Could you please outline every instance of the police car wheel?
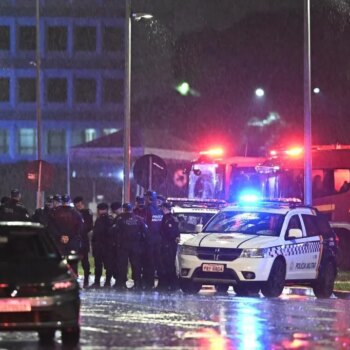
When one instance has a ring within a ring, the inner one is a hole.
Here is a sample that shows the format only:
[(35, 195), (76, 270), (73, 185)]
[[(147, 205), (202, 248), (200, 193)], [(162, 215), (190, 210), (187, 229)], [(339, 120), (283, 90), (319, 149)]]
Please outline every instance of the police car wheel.
[(335, 270), (333, 263), (330, 261), (328, 261), (325, 266), (323, 270), (321, 270), (320, 275), (318, 279), (314, 285), (313, 288), (314, 293), (317, 298), (328, 298), (332, 295), (334, 286), (334, 282), (336, 277)]
[(180, 287), (183, 292), (187, 294), (195, 294), (199, 292), (202, 287), (202, 285), (198, 283), (196, 283), (191, 280), (187, 280), (181, 279), (180, 282)]
[(233, 287), (234, 291), (237, 296), (247, 296), (251, 295), (258, 294), (260, 289), (259, 287), (255, 287), (251, 286), (252, 287), (238, 285)]
[(56, 329), (43, 329), (38, 331), (39, 341), (42, 344), (49, 344), (53, 343), (54, 338)]
[(261, 290), (262, 294), (266, 297), (276, 297), (280, 296), (283, 290), (285, 282), (286, 271), (286, 267), (284, 261), (280, 259), (278, 259), (274, 261), (274, 262), (271, 269), (268, 280), (262, 286)]
[(229, 285), (227, 284), (216, 284), (215, 286), (216, 292), (221, 293), (226, 293), (228, 291), (229, 287)]

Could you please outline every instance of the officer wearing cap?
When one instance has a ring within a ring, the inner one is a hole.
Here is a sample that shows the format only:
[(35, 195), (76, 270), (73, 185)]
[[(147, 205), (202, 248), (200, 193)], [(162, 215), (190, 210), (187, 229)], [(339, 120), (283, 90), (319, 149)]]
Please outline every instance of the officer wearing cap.
[(75, 208), (81, 215), (84, 221), (83, 228), (81, 233), (82, 237), (82, 242), (81, 249), (80, 253), (82, 257), (81, 262), (84, 273), (84, 279), (83, 286), (87, 288), (89, 284), (90, 266), (89, 260), (90, 244), (89, 234), (93, 227), (93, 215), (91, 211), (85, 207), (82, 196), (78, 196), (73, 199), (73, 203)]
[(122, 203), (118, 201), (114, 201), (116, 202), (112, 202), (110, 206), (111, 212), (112, 217), (115, 219), (118, 215), (122, 213), (123, 209), (122, 211)]
[(147, 229), (143, 219), (133, 213), (131, 203), (123, 203), (123, 213), (117, 217), (113, 226), (113, 231), (116, 244), (117, 268), (117, 279), (115, 287), (122, 289), (126, 288), (128, 261), (130, 261), (134, 283), (133, 289), (137, 290), (141, 288), (141, 271), (140, 256)]
[[(83, 228), (83, 220), (81, 214), (70, 205), (71, 200), (69, 194), (64, 194), (61, 198), (63, 204), (59, 206), (52, 210), (49, 220), (48, 226), (48, 230), (52, 233), (57, 243), (62, 255), (66, 256), (70, 254), (71, 251), (80, 252), (81, 246), (81, 235)], [(77, 264), (75, 264), (72, 267), (75, 272), (77, 272)]]
[(37, 208), (31, 218), (32, 222), (37, 222), (41, 224), (45, 227), (48, 227), (49, 217), (51, 214), (51, 210), (53, 207), (53, 196), (47, 196), (45, 202), (44, 207), (40, 208)]
[(157, 204), (157, 193), (154, 191), (148, 190), (145, 195), (145, 216), (146, 224), (148, 227), (148, 233), (146, 237), (146, 251), (147, 259), (143, 262), (144, 272), (144, 285), (145, 289), (153, 289), (155, 285), (155, 274), (159, 272), (160, 266), (160, 254), (161, 237), (160, 233), (161, 229), (161, 222), (163, 215), (161, 210)]
[(106, 273), (106, 278), (105, 282), (104, 287), (111, 287), (111, 279), (113, 274), (113, 270), (111, 262), (111, 241), (109, 233), (109, 230), (112, 225), (113, 219), (108, 212), (109, 207), (107, 203), (99, 203), (97, 206), (97, 218), (94, 225), (91, 243), (92, 243), (92, 253), (94, 258), (95, 272), (95, 278), (94, 282), (91, 286), (91, 288), (101, 288), (100, 282), (102, 274), (103, 268), (105, 269)]
[(167, 202), (163, 202), (161, 206), (164, 215), (161, 222), (161, 266), (158, 286), (157, 289), (162, 290), (171, 291), (177, 289), (177, 280), (175, 264), (176, 254), (177, 250), (177, 246), (180, 236), (178, 225), (178, 221), (176, 217), (171, 213), (171, 204)]
[(60, 194), (55, 194), (53, 197), (52, 205), (52, 209), (54, 210), (62, 204), (62, 198)]
[(19, 190), (17, 189), (12, 189), (10, 198), (2, 205), (0, 207), (0, 220), (3, 221), (29, 221), (29, 214), (27, 210), (21, 202), (20, 203), (21, 198), (21, 194)]

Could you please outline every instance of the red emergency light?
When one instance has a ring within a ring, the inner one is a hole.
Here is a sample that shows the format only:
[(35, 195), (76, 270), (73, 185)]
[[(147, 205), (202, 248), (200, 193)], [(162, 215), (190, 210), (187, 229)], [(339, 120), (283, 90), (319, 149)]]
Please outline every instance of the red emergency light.
[(281, 149), (275, 150), (277, 149), (272, 150), (269, 152), (271, 157), (276, 157), (286, 155), (292, 157), (297, 157), (303, 154), (304, 151), (302, 147), (296, 146), (297, 147), (293, 147), (286, 149)]
[(284, 152), (288, 155), (291, 156), (298, 156), (302, 154), (303, 152), (303, 148), (301, 147), (294, 147), (292, 148), (288, 149)]
[(222, 156), (224, 152), (222, 148), (214, 148), (212, 149), (211, 149), (203, 151), (200, 152), (200, 155), (217, 156)]

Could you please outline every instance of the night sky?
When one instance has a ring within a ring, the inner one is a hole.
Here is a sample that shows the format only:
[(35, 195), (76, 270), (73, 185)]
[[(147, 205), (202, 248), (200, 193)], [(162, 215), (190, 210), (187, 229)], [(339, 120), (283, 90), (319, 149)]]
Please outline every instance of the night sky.
[[(175, 1), (171, 0), (143, 1), (134, 0), (133, 11), (151, 12), (155, 17), (152, 22), (133, 24), (132, 41), (133, 46), (132, 57), (132, 116), (142, 126), (161, 126), (191, 142), (196, 142), (199, 149), (210, 145), (223, 143), (235, 153), (261, 154), (271, 145), (297, 142), (303, 138), (303, 0), (240, 0), (197, 0)], [(312, 95), (313, 143), (350, 143), (349, 109), (350, 101), (350, 1), (311, 0), (312, 87), (320, 87), (321, 93)], [(194, 90), (194, 94), (184, 97), (174, 90), (174, 86), (185, 79)], [(259, 100), (253, 93), (258, 86), (265, 90), (265, 97)], [(263, 127), (259, 126), (263, 120), (269, 120)], [(270, 119), (271, 115), (275, 116), (274, 122)]]

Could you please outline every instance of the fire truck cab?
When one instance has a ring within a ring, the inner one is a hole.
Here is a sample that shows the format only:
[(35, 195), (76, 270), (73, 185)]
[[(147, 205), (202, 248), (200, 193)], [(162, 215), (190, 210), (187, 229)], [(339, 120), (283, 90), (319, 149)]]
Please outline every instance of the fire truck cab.
[(231, 202), (235, 201), (243, 188), (259, 188), (259, 176), (254, 167), (264, 162), (267, 158), (257, 157), (246, 157), (240, 156), (224, 157), (222, 149), (214, 149), (201, 152), (199, 158), (192, 162), (189, 174), (189, 187), (188, 198), (213, 199), (222, 199)]

